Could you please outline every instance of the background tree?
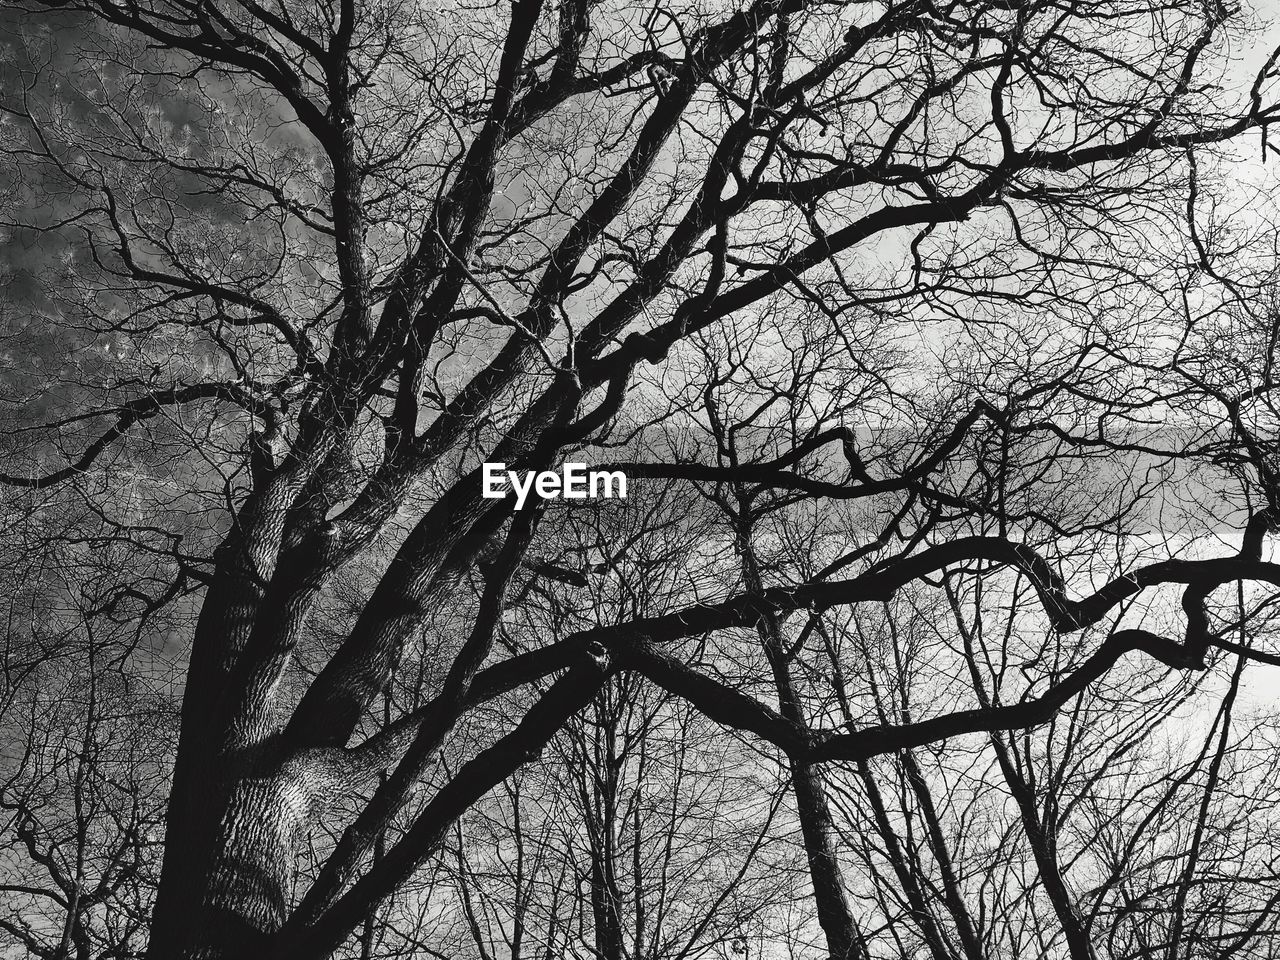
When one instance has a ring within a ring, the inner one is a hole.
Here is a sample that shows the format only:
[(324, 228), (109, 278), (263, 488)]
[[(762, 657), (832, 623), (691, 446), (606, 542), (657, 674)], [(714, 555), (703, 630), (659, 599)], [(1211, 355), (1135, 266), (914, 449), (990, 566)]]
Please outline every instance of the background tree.
[(115, 594), (95, 595), (109, 546), (69, 543), (68, 528), (27, 515), (6, 514), (8, 538), (4, 548), (5, 642), (0, 688), (0, 898), (0, 949), (6, 955), (52, 958), (142, 957), (159, 870), (168, 761), (172, 753), (176, 711), (164, 688), (125, 666), (139, 641), (133, 623), (114, 622)]

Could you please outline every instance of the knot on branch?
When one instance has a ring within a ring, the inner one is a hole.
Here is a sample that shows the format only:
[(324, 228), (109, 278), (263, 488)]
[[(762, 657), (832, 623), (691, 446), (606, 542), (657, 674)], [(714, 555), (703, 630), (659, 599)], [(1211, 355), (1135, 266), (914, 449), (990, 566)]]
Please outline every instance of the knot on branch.
[(612, 658), (609, 650), (602, 642), (591, 640), (585, 644), (583, 649), (586, 657), (602, 673), (608, 672)]

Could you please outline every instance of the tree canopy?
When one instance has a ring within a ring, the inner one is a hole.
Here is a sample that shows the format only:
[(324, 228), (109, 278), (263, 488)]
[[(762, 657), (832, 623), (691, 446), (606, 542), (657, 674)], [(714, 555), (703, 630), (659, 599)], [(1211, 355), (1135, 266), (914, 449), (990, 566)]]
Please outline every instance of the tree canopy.
[[(1268, 539), (1280, 524), (1275, 364), (1280, 334), (1270, 167), (1279, 49), (1266, 13), (1210, 0), (698, 0), (676, 5), (573, 0), (464, 4), (394, 0), (5, 0), (0, 133), (6, 194), (0, 425), (8, 616), (0, 803), (7, 816), (0, 889), (14, 898), (0, 931), (32, 955), (172, 958), (588, 955), (610, 960), (747, 954), (879, 958), (1276, 956), (1274, 708), (1248, 682), (1280, 665), (1271, 623), (1280, 576)], [(532, 471), (584, 461), (628, 476), (626, 500), (486, 499), (484, 463)]]

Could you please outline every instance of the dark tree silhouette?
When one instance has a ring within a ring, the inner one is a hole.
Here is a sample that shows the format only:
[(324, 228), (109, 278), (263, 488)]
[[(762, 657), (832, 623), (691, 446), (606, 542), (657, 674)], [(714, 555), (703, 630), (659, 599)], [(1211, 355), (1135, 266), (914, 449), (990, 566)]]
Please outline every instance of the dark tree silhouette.
[[(1273, 55), (1241, 54), (1256, 37), (1244, 12), (1215, 1), (1047, 0), (851, 3), (775, 0), (640, 7), (589, 0), (520, 0), (472, 8), (381, 0), (263, 4), (250, 0), (4, 0), (10, 36), (2, 104), (12, 276), (5, 308), (5, 470), (16, 512), (71, 511), (66, 535), (122, 552), (114, 582), (95, 584), (95, 615), (128, 621), (180, 662), (181, 717), (148, 957), (318, 959), (343, 948), (420, 869), (444, 857), (461, 816), (542, 752), (619, 672), (643, 678), (789, 767), (827, 950), (841, 960), (868, 955), (871, 937), (841, 885), (821, 771), (896, 753), (917, 804), (929, 786), (911, 751), (973, 733), (993, 738), (1048, 722), (1117, 669), (1197, 671), (1230, 655), (1280, 662), (1226, 625), (1215, 590), (1280, 588), (1265, 542), (1280, 517), (1272, 406), (1275, 324), (1252, 239), (1215, 217), (1233, 150), (1269, 141)], [(1056, 656), (1027, 657), (1020, 691), (939, 698), (901, 711), (839, 713), (835, 669), (817, 642), (824, 615), (954, 576), (990, 581)], [(732, 536), (708, 535), (690, 506), (685, 551), (662, 571), (616, 561), (643, 548), (603, 536), (588, 550), (562, 551), (568, 514), (641, 507), (483, 498), (481, 463), (545, 470), (573, 457), (622, 463), (634, 483), (708, 492), (733, 515)], [(609, 620), (559, 615), (574, 589), (664, 576), (663, 600)], [(957, 879), (943, 874), (941, 896), (967, 956), (982, 952)], [(1175, 883), (1172, 939), (1183, 936), (1196, 892)], [(342, 821), (299, 873), (315, 823)], [(808, 560), (764, 563), (774, 546), (799, 543)], [(415, 702), (386, 698), (415, 676)]]

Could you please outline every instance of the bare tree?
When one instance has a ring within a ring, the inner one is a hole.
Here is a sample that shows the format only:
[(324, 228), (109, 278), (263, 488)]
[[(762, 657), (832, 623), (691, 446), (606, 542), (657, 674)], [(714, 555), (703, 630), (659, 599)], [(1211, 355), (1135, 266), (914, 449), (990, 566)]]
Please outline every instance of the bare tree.
[[(5, 0), (12, 37), (2, 100), (15, 304), (6, 306), (7, 396), (4, 484), (54, 506), (83, 505), (124, 558), (97, 588), (108, 616), (183, 620), (182, 711), (148, 956), (322, 958), (344, 947), (419, 870), (440, 862), (462, 816), (535, 757), (622, 672), (637, 674), (786, 761), (798, 796), (825, 763), (863, 763), (944, 741), (1042, 725), (1125, 662), (1199, 671), (1220, 655), (1278, 659), (1225, 633), (1209, 608), (1220, 586), (1280, 583), (1263, 545), (1280, 512), (1274, 473), (1271, 356), (1247, 294), (1266, 285), (1218, 231), (1201, 230), (1210, 167), (1246, 134), (1268, 140), (1274, 55), (1241, 65), (1230, 54), (1247, 36), (1244, 13), (1216, 2), (823, 3), (794, 0), (655, 6), (525, 0), (473, 9), (389, 2), (262, 5), (252, 0)], [(679, 605), (551, 635), (505, 628), (533, 597), (530, 578), (589, 582), (600, 570), (541, 562), (569, 505), (484, 498), (482, 462), (539, 470), (617, 442), (646, 447), (648, 416), (695, 418), (709, 381), (695, 340), (726, 336), (734, 385), (787, 401), (748, 461), (715, 462), (698, 445), (630, 464), (634, 476), (780, 493), (814, 550), (808, 563), (740, 578), (743, 567), (706, 562)], [(1069, 653), (1042, 661), (1020, 700), (943, 699), (895, 715), (839, 714), (835, 693), (787, 695), (788, 675), (743, 655), (742, 636), (763, 624), (776, 662), (789, 615), (881, 601), (944, 572), (995, 566), (1030, 583), (1018, 601)], [(1151, 543), (1136, 518), (1168, 490), (1213, 492), (1222, 535), (1199, 528)], [(981, 948), (981, 930), (964, 919), (963, 880), (940, 863), (944, 902), (968, 952)], [(832, 953), (852, 957), (854, 905), (836, 909), (833, 889), (820, 910)], [(385, 694), (405, 660), (420, 684), (416, 709), (386, 712)], [(1175, 887), (1171, 937), (1181, 937), (1200, 891), (1193, 869)], [(1182, 415), (1186, 436), (1141, 436), (1142, 407)], [(825, 364), (797, 378), (788, 358), (808, 343), (821, 345)], [(1145, 601), (1165, 586), (1182, 592), (1178, 623)], [(1111, 471), (1108, 495), (1090, 496), (1081, 477)], [(906, 766), (907, 782), (924, 810), (928, 778)], [(302, 851), (319, 833), (331, 837), (301, 873)], [(1244, 387), (1230, 363), (1260, 372)]]
[(6, 748), (0, 755), (0, 833), (5, 867), (1, 881), (0, 943), (41, 959), (142, 957), (159, 868), (167, 758), (172, 746), (165, 734), (173, 729), (170, 712), (141, 679), (119, 670), (128, 645), (88, 620), (51, 635), (55, 623), (46, 618), (40, 636), (24, 637), (11, 618), (6, 654), (6, 681), (0, 723)]

